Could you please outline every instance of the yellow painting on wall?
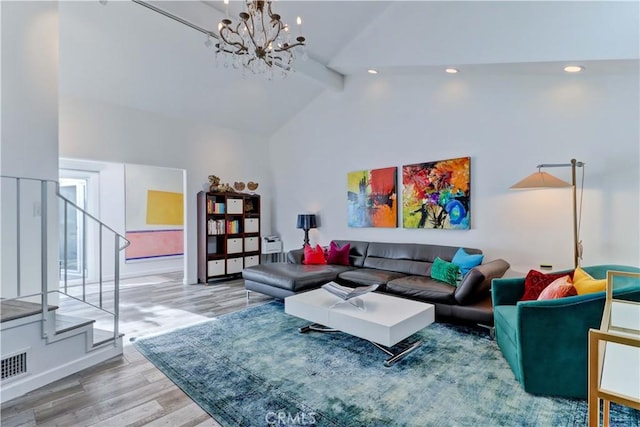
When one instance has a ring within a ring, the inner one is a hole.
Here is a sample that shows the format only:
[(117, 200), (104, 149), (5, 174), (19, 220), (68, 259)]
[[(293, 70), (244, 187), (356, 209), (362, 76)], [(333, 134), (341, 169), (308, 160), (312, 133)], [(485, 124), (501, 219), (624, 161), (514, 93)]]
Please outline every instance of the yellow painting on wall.
[(146, 223), (157, 225), (184, 225), (183, 193), (170, 192), (153, 190), (147, 190), (147, 196)]

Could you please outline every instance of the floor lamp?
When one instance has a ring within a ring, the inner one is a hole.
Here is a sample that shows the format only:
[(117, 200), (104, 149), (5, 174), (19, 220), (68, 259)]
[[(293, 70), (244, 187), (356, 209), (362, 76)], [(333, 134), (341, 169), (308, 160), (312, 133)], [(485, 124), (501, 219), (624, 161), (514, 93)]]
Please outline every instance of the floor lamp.
[[(576, 168), (583, 168), (585, 164), (575, 159), (571, 159), (570, 163), (554, 164), (541, 164), (537, 166), (538, 171), (532, 174), (510, 187), (512, 189), (534, 189), (553, 188), (572, 187), (573, 219), (573, 236), (574, 258), (574, 267), (578, 267), (580, 258), (582, 257), (582, 249), (578, 234), (578, 218), (576, 186)], [(556, 167), (571, 167), (571, 172), (572, 180), (571, 184), (545, 172), (540, 171), (543, 168), (553, 168)], [(584, 177), (584, 168), (583, 170), (583, 179)]]

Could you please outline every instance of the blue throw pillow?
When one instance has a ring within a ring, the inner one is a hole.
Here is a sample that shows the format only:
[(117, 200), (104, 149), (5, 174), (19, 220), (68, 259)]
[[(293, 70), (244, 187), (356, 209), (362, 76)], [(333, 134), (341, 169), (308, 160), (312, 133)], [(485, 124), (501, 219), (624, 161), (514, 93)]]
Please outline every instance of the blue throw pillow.
[(483, 260), (484, 254), (468, 254), (463, 248), (459, 248), (453, 258), (451, 262), (459, 266), (462, 276), (465, 276), (468, 271), (473, 268), (481, 264)]

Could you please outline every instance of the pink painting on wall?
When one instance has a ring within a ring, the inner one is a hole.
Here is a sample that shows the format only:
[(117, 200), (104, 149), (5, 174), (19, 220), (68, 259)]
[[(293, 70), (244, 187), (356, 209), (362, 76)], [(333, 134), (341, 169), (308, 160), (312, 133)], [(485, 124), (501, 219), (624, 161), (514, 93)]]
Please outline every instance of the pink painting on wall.
[(183, 255), (184, 251), (183, 240), (183, 230), (157, 230), (153, 231), (131, 231), (126, 233), (126, 237), (132, 244), (125, 249), (125, 260), (147, 259), (159, 257), (174, 256)]

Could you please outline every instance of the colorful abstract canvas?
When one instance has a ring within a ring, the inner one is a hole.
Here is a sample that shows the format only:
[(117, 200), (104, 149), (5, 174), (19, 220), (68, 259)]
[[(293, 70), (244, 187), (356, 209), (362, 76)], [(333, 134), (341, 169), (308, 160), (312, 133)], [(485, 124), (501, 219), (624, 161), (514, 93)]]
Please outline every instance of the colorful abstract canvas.
[(396, 191), (397, 167), (365, 170), (348, 173), (348, 227), (397, 227), (397, 195)]
[(470, 229), (470, 156), (452, 159), (408, 165), (404, 165), (402, 171), (403, 193), (403, 227), (408, 228), (453, 229)]

